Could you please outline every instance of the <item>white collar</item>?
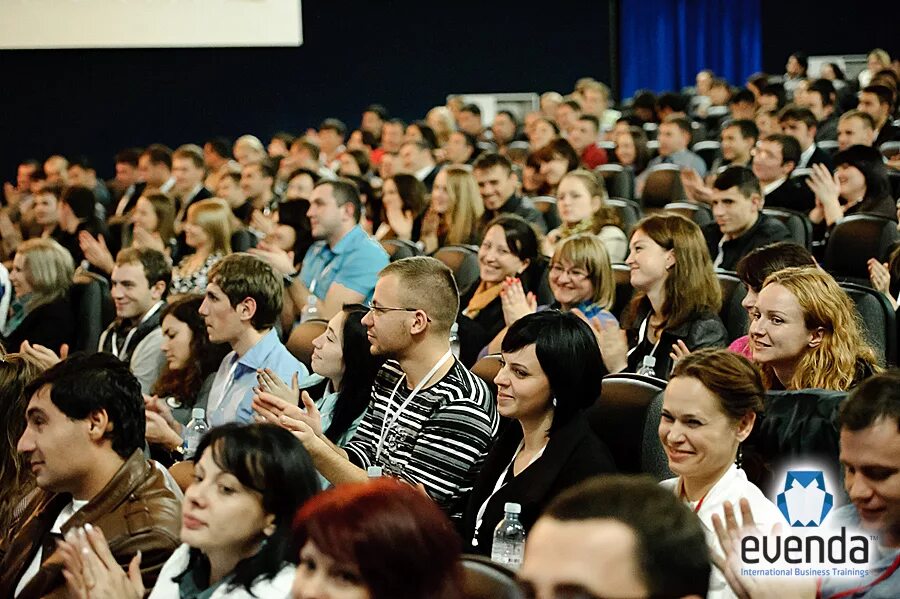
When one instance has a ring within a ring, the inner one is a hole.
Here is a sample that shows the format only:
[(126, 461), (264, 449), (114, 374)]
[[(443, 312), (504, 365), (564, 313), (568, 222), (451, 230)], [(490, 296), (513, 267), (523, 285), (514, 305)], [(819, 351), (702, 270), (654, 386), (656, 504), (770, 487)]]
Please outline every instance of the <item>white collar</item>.
[(428, 165), (416, 171), (414, 175), (419, 181), (423, 181), (431, 172), (434, 168), (434, 165)]
[(783, 177), (763, 187), (762, 191), (764, 196), (768, 195), (782, 185), (787, 179), (787, 177)]
[(801, 153), (799, 161), (797, 164), (797, 168), (805, 168), (809, 166), (809, 161), (811, 158), (817, 147), (815, 143), (812, 143), (806, 150)]

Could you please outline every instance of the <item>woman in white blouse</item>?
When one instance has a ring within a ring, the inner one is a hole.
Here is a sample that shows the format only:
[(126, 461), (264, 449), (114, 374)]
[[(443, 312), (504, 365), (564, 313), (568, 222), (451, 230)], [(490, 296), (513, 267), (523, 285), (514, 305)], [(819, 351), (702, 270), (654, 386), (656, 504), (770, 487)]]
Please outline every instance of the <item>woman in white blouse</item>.
[[(767, 531), (783, 519), (778, 509), (746, 476), (736, 463), (740, 458), (740, 444), (750, 435), (758, 413), (763, 407), (764, 388), (760, 372), (746, 358), (725, 350), (704, 349), (693, 353), (678, 361), (666, 389), (658, 432), (660, 441), (668, 458), (669, 467), (678, 476), (660, 483), (682, 499), (701, 519), (711, 551), (720, 551), (711, 516), (717, 513), (721, 519), (725, 501), (737, 506), (742, 498), (747, 499), (760, 530)], [(713, 568), (708, 597), (715, 599), (735, 596), (719, 571)]]

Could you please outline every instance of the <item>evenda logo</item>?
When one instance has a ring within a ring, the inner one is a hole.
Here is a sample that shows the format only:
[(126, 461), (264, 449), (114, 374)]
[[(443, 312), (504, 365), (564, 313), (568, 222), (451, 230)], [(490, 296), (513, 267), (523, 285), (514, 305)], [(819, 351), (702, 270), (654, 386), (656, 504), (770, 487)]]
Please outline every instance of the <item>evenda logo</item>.
[(823, 471), (788, 471), (784, 486), (784, 491), (777, 495), (777, 505), (787, 521), (793, 527), (801, 526), (814, 527), (819, 527), (833, 507), (834, 498), (832, 494), (826, 491), (826, 487)]
[(874, 557), (876, 538), (834, 518), (829, 518), (834, 508), (834, 487), (824, 469), (800, 468), (786, 471), (774, 499), (787, 524), (776, 531), (762, 531), (742, 537), (741, 544), (742, 574), (749, 576), (802, 576), (863, 577), (869, 574), (870, 557)]

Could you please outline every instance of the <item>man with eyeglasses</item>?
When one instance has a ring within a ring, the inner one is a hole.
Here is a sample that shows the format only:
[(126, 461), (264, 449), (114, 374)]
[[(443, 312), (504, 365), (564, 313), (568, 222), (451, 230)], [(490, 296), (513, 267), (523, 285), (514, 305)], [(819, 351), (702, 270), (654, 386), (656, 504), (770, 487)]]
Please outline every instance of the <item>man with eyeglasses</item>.
[[(317, 410), (312, 402), (304, 402), (308, 413), (294, 429), (322, 475), (333, 484), (365, 481), (369, 477), (392, 476), (419, 487), (453, 518), (461, 518), (463, 502), (474, 483), (498, 429), (498, 417), (494, 400), (485, 382), (468, 371), (450, 352), (449, 334), (458, 312), (459, 296), (452, 272), (440, 261), (427, 257), (413, 257), (391, 263), (380, 272), (368, 313), (363, 319), (373, 354), (388, 358), (376, 376), (372, 392), (372, 401), (352, 440), (342, 448), (334, 445), (324, 436)], [(348, 364), (350, 374), (354, 365)]]

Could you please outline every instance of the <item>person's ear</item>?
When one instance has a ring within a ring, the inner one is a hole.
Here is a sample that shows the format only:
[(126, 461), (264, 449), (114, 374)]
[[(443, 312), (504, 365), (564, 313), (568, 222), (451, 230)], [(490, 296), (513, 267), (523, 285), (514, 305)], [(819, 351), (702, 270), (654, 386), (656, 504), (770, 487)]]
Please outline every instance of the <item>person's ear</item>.
[(526, 270), (527, 270), (530, 265), (531, 261), (530, 259), (521, 260), (522, 265), (520, 269), (518, 269), (517, 274), (520, 275)]
[(275, 519), (275, 515), (271, 514), (267, 514), (265, 520), (266, 524), (262, 532), (267, 537), (271, 537), (275, 533), (276, 529)]
[(745, 441), (749, 436), (755, 423), (756, 418), (756, 414), (754, 411), (750, 411), (742, 417), (738, 423), (737, 435), (736, 435), (739, 442)]
[(824, 327), (820, 327), (810, 332), (810, 340), (808, 345), (811, 349), (815, 349), (819, 347), (824, 339), (825, 331)]
[(108, 412), (104, 409), (101, 409), (90, 412), (87, 417), (88, 427), (88, 434), (91, 441), (98, 444), (112, 429), (113, 425), (109, 420)]
[(410, 326), (410, 334), (418, 334), (423, 332), (427, 329), (428, 323), (428, 316), (423, 310), (416, 310), (413, 314), (414, 318)]
[(602, 198), (598, 195), (596, 195), (591, 198), (591, 205), (592, 213), (596, 213), (601, 208), (602, 202)]
[(670, 270), (674, 267), (677, 262), (674, 249), (666, 250), (665, 259), (665, 266), (666, 270)]
[(250, 321), (256, 313), (257, 309), (256, 299), (250, 297), (245, 297), (235, 308), (235, 310), (242, 321)]
[(762, 195), (758, 193), (753, 193), (750, 198), (751, 203), (756, 211), (762, 211), (764, 204), (764, 200)]
[(151, 296), (155, 301), (159, 301), (165, 293), (167, 285), (167, 281), (159, 281), (150, 287)]

